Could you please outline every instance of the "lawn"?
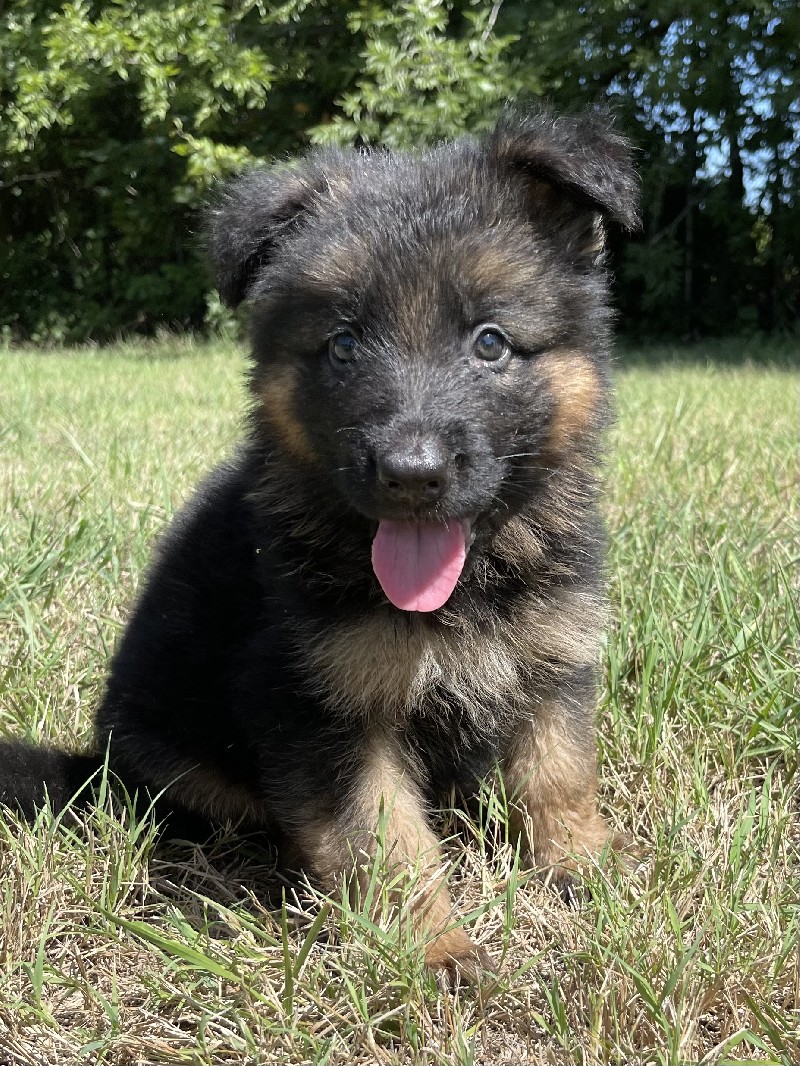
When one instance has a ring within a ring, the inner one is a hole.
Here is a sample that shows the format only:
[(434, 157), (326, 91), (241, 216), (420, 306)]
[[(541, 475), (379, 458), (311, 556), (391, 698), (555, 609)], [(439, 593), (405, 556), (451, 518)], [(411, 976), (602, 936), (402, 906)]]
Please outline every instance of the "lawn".
[[(450, 816), (453, 891), (472, 933), (501, 963), (499, 978), (478, 988), (446, 989), (425, 970), (400, 918), (388, 911), (379, 927), (362, 911), (288, 888), (282, 908), (270, 855), (252, 843), (221, 838), (211, 846), (154, 850), (154, 827), (110, 795), (86, 817), (42, 815), (32, 828), (0, 814), (0, 1063), (196, 1063), (333, 1062), (396, 1063), (797, 1062), (800, 1058), (798, 739), (797, 734), (797, 387), (786, 351), (742, 344), (712, 351), (724, 361), (709, 365), (706, 349), (628, 354), (618, 373), (618, 422), (610, 438), (607, 471), (612, 613), (600, 705), (602, 805), (616, 826), (636, 834), (645, 856), (636, 873), (590, 869), (579, 910), (527, 879), (505, 841), (501, 806), (479, 827)], [(201, 474), (231, 449), (243, 410), (242, 355), (236, 348), (174, 342), (106, 351), (0, 352), (0, 733), (77, 747), (86, 743), (107, 663), (158, 532)]]

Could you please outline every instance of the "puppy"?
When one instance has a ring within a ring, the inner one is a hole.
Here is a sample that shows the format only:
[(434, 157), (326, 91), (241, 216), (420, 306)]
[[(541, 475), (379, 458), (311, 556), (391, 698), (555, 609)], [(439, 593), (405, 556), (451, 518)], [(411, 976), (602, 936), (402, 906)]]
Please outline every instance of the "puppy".
[[(318, 150), (295, 163), (247, 173), (227, 189), (211, 214), (209, 243), (221, 295), (229, 305), (251, 304), (252, 407), (245, 441), (235, 457), (211, 474), (165, 535), (115, 657), (97, 720), (96, 748), (130, 789), (161, 798), (173, 809), (269, 829), (289, 847), (291, 860), (331, 890), (375, 852), (380, 834), (390, 867), (421, 869), (423, 887), (411, 916), (431, 966), (472, 972), (489, 961), (453, 919), (430, 813), (454, 789), (469, 795), (485, 775), (498, 767), (531, 865), (564, 878), (577, 857), (599, 854), (610, 834), (597, 810), (594, 709), (598, 642), (603, 624), (603, 535), (597, 508), (600, 438), (609, 418), (609, 311), (603, 222), (636, 225), (636, 183), (626, 142), (598, 115), (558, 119), (541, 110), (524, 116), (505, 114), (492, 133), (413, 154)], [(46, 800), (63, 805), (101, 759), (9, 745), (0, 749), (0, 799), (29, 815)]]

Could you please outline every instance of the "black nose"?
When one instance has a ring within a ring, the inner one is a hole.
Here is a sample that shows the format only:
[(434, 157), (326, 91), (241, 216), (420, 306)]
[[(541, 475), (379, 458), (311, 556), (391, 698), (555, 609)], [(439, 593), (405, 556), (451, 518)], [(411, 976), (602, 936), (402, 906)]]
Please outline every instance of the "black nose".
[(448, 481), (448, 457), (442, 442), (434, 436), (413, 436), (391, 445), (383, 450), (376, 458), (378, 480), (386, 493), (398, 501), (417, 504), (434, 502), (443, 493)]

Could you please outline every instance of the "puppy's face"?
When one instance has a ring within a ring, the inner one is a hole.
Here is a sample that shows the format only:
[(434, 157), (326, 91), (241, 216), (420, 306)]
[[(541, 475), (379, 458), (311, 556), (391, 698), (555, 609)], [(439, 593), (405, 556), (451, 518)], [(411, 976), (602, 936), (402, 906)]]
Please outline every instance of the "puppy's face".
[[(387, 597), (402, 610), (432, 611), (445, 604), (459, 579), (469, 552), (482, 550), (499, 526), (528, 503), (538, 485), (571, 456), (586, 453), (604, 416), (607, 316), (599, 206), (582, 193), (567, 194), (516, 158), (509, 129), (500, 129), (488, 143), (464, 142), (414, 158), (350, 154), (313, 156), (301, 170), (284, 173), (284, 211), (269, 237), (238, 267), (253, 303), (254, 388), (273, 436), (291, 462), (327, 484), (324, 502), (364, 519), (374, 532), (371, 563)], [(266, 190), (239, 186), (239, 204), (255, 211)]]

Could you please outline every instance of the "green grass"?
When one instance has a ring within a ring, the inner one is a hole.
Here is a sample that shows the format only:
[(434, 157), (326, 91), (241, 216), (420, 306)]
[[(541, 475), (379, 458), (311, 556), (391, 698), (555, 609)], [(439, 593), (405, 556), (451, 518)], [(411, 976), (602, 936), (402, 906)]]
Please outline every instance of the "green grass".
[[(382, 923), (372, 922), (372, 909), (287, 891), (285, 907), (274, 904), (275, 876), (268, 854), (221, 839), (212, 847), (153, 854), (154, 828), (109, 797), (82, 822), (43, 814), (33, 828), (0, 816), (0, 1062), (205, 1063), (286, 1062), (478, 1063), (517, 1062), (797, 1062), (800, 1056), (798, 951), (797, 671), (796, 384), (784, 351), (735, 347), (725, 366), (706, 366), (703, 349), (661, 353), (653, 368), (633, 352), (619, 373), (619, 419), (609, 444), (607, 507), (613, 613), (600, 706), (602, 803), (615, 825), (635, 832), (647, 856), (635, 875), (593, 869), (581, 911), (570, 910), (524, 875), (503, 839), (502, 811), (482, 829), (468, 823), (450, 841), (451, 887), (472, 934), (502, 962), (499, 980), (479, 988), (444, 989), (426, 970), (401, 918), (386, 907)], [(94, 352), (0, 353), (0, 733), (80, 747), (86, 741), (107, 662), (158, 531), (195, 482), (234, 443), (245, 402), (237, 350), (175, 344)]]

